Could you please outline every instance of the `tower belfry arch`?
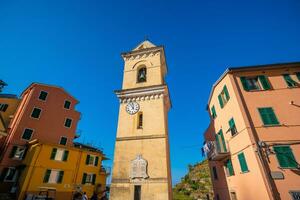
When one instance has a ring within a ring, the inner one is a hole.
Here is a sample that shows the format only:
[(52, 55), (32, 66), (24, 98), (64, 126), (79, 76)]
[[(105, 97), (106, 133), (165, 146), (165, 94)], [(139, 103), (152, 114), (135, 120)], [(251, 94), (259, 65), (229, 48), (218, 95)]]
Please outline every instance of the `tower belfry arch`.
[(168, 88), (165, 81), (165, 77), (167, 70), (164, 48), (161, 46), (156, 46), (146, 39), (130, 52), (122, 53), (124, 61), (124, 69), (122, 89), (115, 92), (120, 102), (118, 124), (115, 147), (110, 197), (113, 200), (172, 200), (172, 190), (169, 149), (168, 132), (168, 112), (171, 106)]

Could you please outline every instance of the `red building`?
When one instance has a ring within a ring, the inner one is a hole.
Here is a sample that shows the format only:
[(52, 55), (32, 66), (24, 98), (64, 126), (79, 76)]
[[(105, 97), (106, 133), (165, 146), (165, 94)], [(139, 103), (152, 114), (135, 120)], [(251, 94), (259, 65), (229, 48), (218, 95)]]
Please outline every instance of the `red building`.
[(69, 146), (73, 146), (73, 140), (76, 136), (76, 130), (77, 124), (80, 118), (80, 113), (75, 110), (75, 106), (78, 102), (74, 97), (67, 93), (64, 89), (60, 87), (37, 83), (32, 83), (21, 95), (18, 107), (13, 115), (8, 128), (8, 133), (6, 137), (2, 138), (2, 144), (0, 148), (0, 192), (12, 191), (17, 189), (17, 181), (23, 167), (21, 165), (22, 160), (25, 156), (27, 143), (31, 140), (37, 139), (41, 142), (55, 143)]

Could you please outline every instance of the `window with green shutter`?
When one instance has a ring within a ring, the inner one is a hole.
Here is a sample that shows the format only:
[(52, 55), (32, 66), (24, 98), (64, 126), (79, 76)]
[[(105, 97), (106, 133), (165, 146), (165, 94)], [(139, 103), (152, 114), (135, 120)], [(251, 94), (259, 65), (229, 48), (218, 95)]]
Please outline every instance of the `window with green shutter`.
[(67, 143), (67, 137), (62, 136), (60, 140), (59, 144), (64, 145), (68, 144)]
[(53, 160), (55, 159), (57, 151), (57, 148), (53, 148), (51, 154), (50, 159)]
[(230, 159), (228, 159), (225, 163), (225, 165), (228, 177), (229, 176), (233, 176), (234, 175), (234, 171), (232, 163)]
[(83, 173), (82, 182), (82, 184), (85, 184), (86, 182), (87, 174), (85, 173)]
[(238, 158), (240, 165), (242, 173), (243, 172), (248, 172), (249, 171), (246, 160), (244, 154), (245, 153), (240, 153), (239, 155), (238, 153)]
[(93, 174), (92, 177), (92, 184), (95, 185), (96, 179), (96, 174)]
[(235, 136), (233, 135), (237, 134), (237, 130), (235, 124), (235, 122), (233, 118), (231, 118), (228, 123), (229, 123), (229, 128), (232, 136)]
[(288, 87), (296, 87), (298, 85), (297, 82), (293, 80), (289, 74), (284, 74), (283, 76), (286, 83)]
[(262, 86), (264, 90), (268, 90), (271, 89), (270, 83), (269, 82), (266, 76), (265, 75), (262, 75), (258, 76), (258, 77)]
[(271, 86), (269, 81), (266, 75), (260, 75), (258, 76), (244, 77), (240, 77), (241, 82), (245, 91), (250, 91), (263, 90), (267, 90), (271, 89)]
[(59, 171), (57, 179), (57, 183), (62, 183), (64, 174), (64, 171)]
[(67, 161), (69, 153), (68, 149), (67, 151), (66, 149), (63, 154), (63, 159), (61, 160), (66, 161)]
[(274, 146), (273, 148), (280, 166), (280, 167), (285, 168), (297, 168), (299, 165), (295, 158), (293, 153), (290, 147), (291, 146)]
[(44, 183), (48, 183), (50, 177), (51, 171), (52, 170), (47, 169), (45, 173), (43, 181)]
[(99, 157), (97, 156), (96, 155), (94, 166), (97, 166), (98, 164)]
[(223, 88), (223, 89), (219, 95), (218, 94), (218, 98), (220, 105), (220, 107), (223, 108), (228, 101), (229, 101), (230, 97), (226, 84)]
[(300, 80), (300, 72), (296, 72), (296, 75), (299, 82)]
[(90, 161), (90, 155), (87, 155), (86, 160), (86, 165), (89, 165)]
[(259, 112), (264, 125), (269, 126), (275, 125), (279, 125), (279, 122), (276, 116), (272, 107), (266, 107), (264, 108), (258, 108), (258, 110)]
[(215, 106), (212, 106), (211, 111), (212, 118), (215, 119), (217, 116), (215, 108)]
[(220, 140), (222, 145), (221, 150), (221, 152), (227, 152), (227, 149), (225, 140), (222, 129), (218, 132), (218, 140)]

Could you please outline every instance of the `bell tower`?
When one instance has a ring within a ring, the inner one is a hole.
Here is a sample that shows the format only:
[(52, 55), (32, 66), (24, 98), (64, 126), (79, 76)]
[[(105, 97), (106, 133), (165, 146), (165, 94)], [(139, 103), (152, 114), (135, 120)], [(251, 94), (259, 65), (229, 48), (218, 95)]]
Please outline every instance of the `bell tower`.
[(147, 40), (140, 44), (133, 50), (122, 54), (125, 63), (124, 67), (123, 84), (122, 89), (115, 92), (120, 101), (118, 124), (115, 147), (110, 197), (111, 200), (172, 200), (172, 192), (170, 162), (168, 135), (168, 112), (171, 107), (168, 88), (165, 82), (165, 76), (167, 72), (164, 49), (162, 46), (156, 46)]

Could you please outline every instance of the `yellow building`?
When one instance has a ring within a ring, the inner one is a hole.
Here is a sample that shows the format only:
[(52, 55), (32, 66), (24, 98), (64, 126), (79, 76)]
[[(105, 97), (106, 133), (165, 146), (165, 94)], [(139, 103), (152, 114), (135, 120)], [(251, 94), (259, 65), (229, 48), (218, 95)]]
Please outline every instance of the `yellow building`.
[[(13, 114), (14, 114), (20, 101), (20, 100), (16, 95), (6, 94), (0, 94), (0, 140), (3, 136), (7, 136), (7, 130), (11, 119)], [(1, 140), (0, 143), (1, 145)]]
[(104, 169), (101, 162), (106, 159), (102, 151), (92, 147), (78, 143), (74, 143), (74, 147), (70, 147), (62, 145), (41, 143), (37, 141), (38, 140), (29, 142), (30, 147), (29, 148), (25, 159), (23, 163), (25, 167), (19, 181), (19, 195), (18, 199), (23, 200), (25, 196), (29, 196), (38, 195), (40, 191), (47, 190), (52, 190), (50, 196), (55, 196), (56, 199), (65, 199), (63, 200), (71, 199), (74, 194), (78, 192), (86, 192), (89, 199), (95, 191), (100, 195), (105, 189), (106, 185), (106, 178), (108, 174), (107, 170)]
[(110, 197), (111, 200), (138, 200), (142, 199), (149, 200), (168, 200), (172, 199), (172, 195), (171, 174), (169, 158), (168, 127), (168, 112), (171, 107), (168, 88), (165, 81), (167, 70), (164, 49), (162, 46), (156, 46), (148, 41), (144, 41), (131, 51), (122, 54), (124, 61), (123, 89), (115, 92), (120, 101), (119, 112), (118, 126), (115, 147)]

